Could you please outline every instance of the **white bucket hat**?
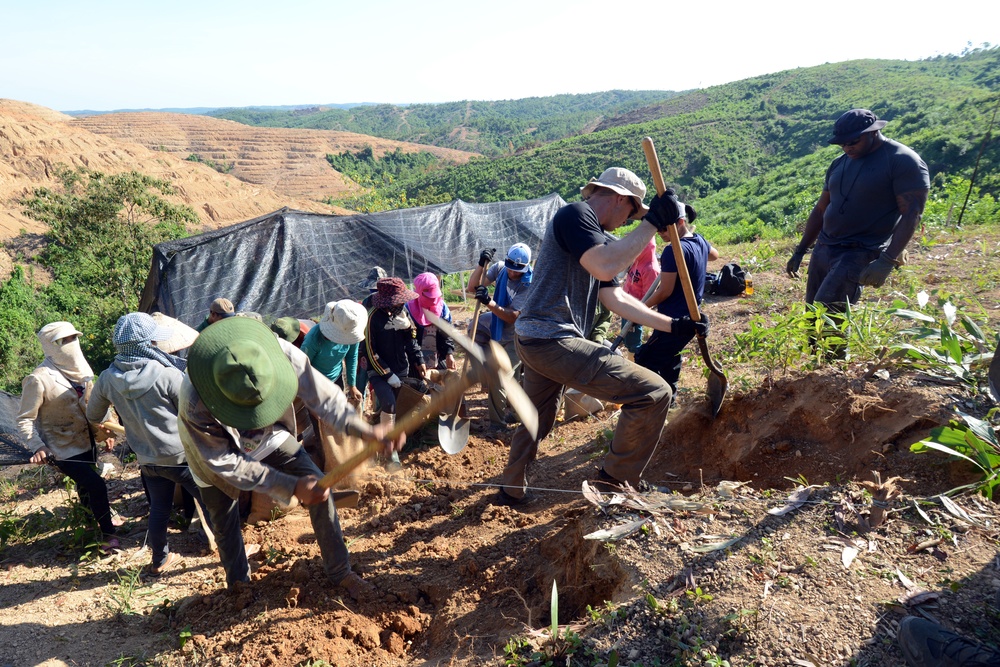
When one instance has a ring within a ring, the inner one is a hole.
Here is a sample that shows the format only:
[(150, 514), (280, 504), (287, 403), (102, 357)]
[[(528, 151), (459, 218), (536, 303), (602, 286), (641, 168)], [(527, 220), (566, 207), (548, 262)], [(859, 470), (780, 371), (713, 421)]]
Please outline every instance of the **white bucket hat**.
[(367, 311), (361, 304), (349, 299), (346, 299), (328, 303), (324, 313), (318, 323), (322, 334), (331, 341), (338, 344), (353, 344), (364, 340), (364, 332), (367, 322)]
[(607, 188), (619, 194), (632, 197), (637, 205), (637, 209), (632, 219), (642, 219), (650, 209), (642, 203), (646, 193), (646, 187), (640, 178), (630, 170), (619, 167), (612, 167), (605, 170), (600, 177), (593, 179), (581, 189), (581, 195), (584, 200), (598, 187)]

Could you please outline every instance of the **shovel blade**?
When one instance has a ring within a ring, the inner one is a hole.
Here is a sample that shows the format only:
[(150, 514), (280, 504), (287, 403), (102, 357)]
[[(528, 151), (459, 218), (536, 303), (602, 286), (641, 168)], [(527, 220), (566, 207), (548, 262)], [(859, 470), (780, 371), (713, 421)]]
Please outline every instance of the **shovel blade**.
[(448, 455), (454, 455), (462, 451), (468, 442), (471, 423), (469, 419), (460, 417), (454, 413), (450, 415), (440, 415), (438, 425), (438, 437), (440, 446)]
[(711, 357), (708, 348), (706, 338), (698, 336), (698, 341), (701, 354), (709, 371), (709, 373), (706, 393), (710, 403), (713, 419), (718, 415), (728, 389), (728, 380), (724, 372)]

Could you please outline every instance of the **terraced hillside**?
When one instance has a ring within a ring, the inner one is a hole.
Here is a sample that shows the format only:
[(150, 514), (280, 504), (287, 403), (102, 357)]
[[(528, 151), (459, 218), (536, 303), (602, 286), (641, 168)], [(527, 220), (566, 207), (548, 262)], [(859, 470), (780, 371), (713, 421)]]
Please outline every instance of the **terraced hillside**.
[(456, 150), (382, 139), (357, 133), (323, 130), (252, 127), (231, 121), (195, 115), (155, 112), (100, 115), (72, 120), (74, 126), (101, 135), (140, 144), (151, 150), (164, 152), (186, 159), (193, 156), (246, 182), (263, 186), (283, 195), (317, 200), (345, 195), (358, 186), (331, 168), (325, 158), (326, 154), (360, 150), (369, 145), (377, 156), (399, 148), (405, 152), (428, 151), (444, 160), (458, 164), (467, 162), (474, 154)]
[(218, 172), (205, 165), (186, 161), (168, 153), (153, 151), (142, 145), (97, 134), (74, 122), (72, 118), (47, 108), (12, 100), (0, 99), (0, 239), (17, 235), (21, 229), (30, 232), (40, 232), (40, 224), (24, 216), (16, 200), (37, 188), (56, 185), (55, 170), (59, 164), (113, 173), (135, 170), (173, 182), (178, 193), (173, 199), (194, 208), (206, 228), (213, 228), (252, 218), (286, 206), (329, 214), (332, 208), (306, 198), (292, 197)]

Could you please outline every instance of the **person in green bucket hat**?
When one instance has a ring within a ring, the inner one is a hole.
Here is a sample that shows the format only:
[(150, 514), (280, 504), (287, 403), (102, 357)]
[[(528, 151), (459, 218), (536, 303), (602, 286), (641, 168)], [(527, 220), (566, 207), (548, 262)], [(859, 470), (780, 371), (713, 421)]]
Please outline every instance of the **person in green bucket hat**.
[(317, 484), (322, 473), (294, 436), (296, 432), (293, 401), (297, 396), (317, 418), (327, 423), (334, 432), (382, 442), (386, 455), (403, 447), (405, 435), (389, 442), (386, 427), (369, 425), (353, 410), (342, 390), (310, 366), (307, 356), (285, 340), (280, 340), (265, 324), (241, 316), (219, 321), (204, 330), (189, 350), (187, 372), (180, 392), (179, 429), (188, 462), (209, 511), (228, 585), (249, 581), (249, 566), (242, 537), (237, 499), (241, 490), (261, 491), (286, 504), (294, 496), (307, 507), (328, 577), (355, 599), (365, 596), (373, 587), (351, 571), (349, 557), (332, 495)]

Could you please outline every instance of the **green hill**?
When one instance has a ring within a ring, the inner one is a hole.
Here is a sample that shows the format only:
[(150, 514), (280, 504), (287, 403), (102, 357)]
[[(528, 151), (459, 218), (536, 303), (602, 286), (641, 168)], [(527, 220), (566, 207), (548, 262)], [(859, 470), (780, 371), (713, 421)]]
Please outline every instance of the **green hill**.
[(322, 129), (355, 132), (390, 139), (415, 142), (470, 151), (493, 156), (512, 153), (517, 150), (588, 131), (604, 119), (666, 99), (678, 93), (666, 91), (622, 91), (616, 90), (590, 94), (566, 95), (497, 101), (463, 101), (441, 104), (419, 104), (403, 106), (384, 104), (341, 109), (324, 107), (291, 110), (233, 109), (212, 111), (209, 115), (255, 126)]
[[(529, 198), (557, 192), (568, 200), (577, 199), (581, 185), (610, 165), (627, 166), (649, 182), (640, 143), (644, 136), (654, 137), (666, 178), (684, 199), (699, 203), (699, 209), (719, 222), (787, 227), (803, 219), (820, 192), (823, 171), (840, 149), (826, 144), (834, 120), (846, 109), (865, 106), (890, 122), (884, 133), (916, 149), (929, 165), (936, 187), (955, 175), (970, 177), (997, 103), (997, 84), (1000, 79), (1000, 48), (976, 50), (964, 56), (945, 56), (917, 62), (864, 60), (791, 70), (684, 94), (604, 121), (594, 132), (560, 140), (510, 156), (479, 160), (394, 183), (412, 199), (427, 190), (477, 202)], [(1000, 192), (1000, 147), (991, 140), (983, 153), (976, 183), (986, 192)]]

